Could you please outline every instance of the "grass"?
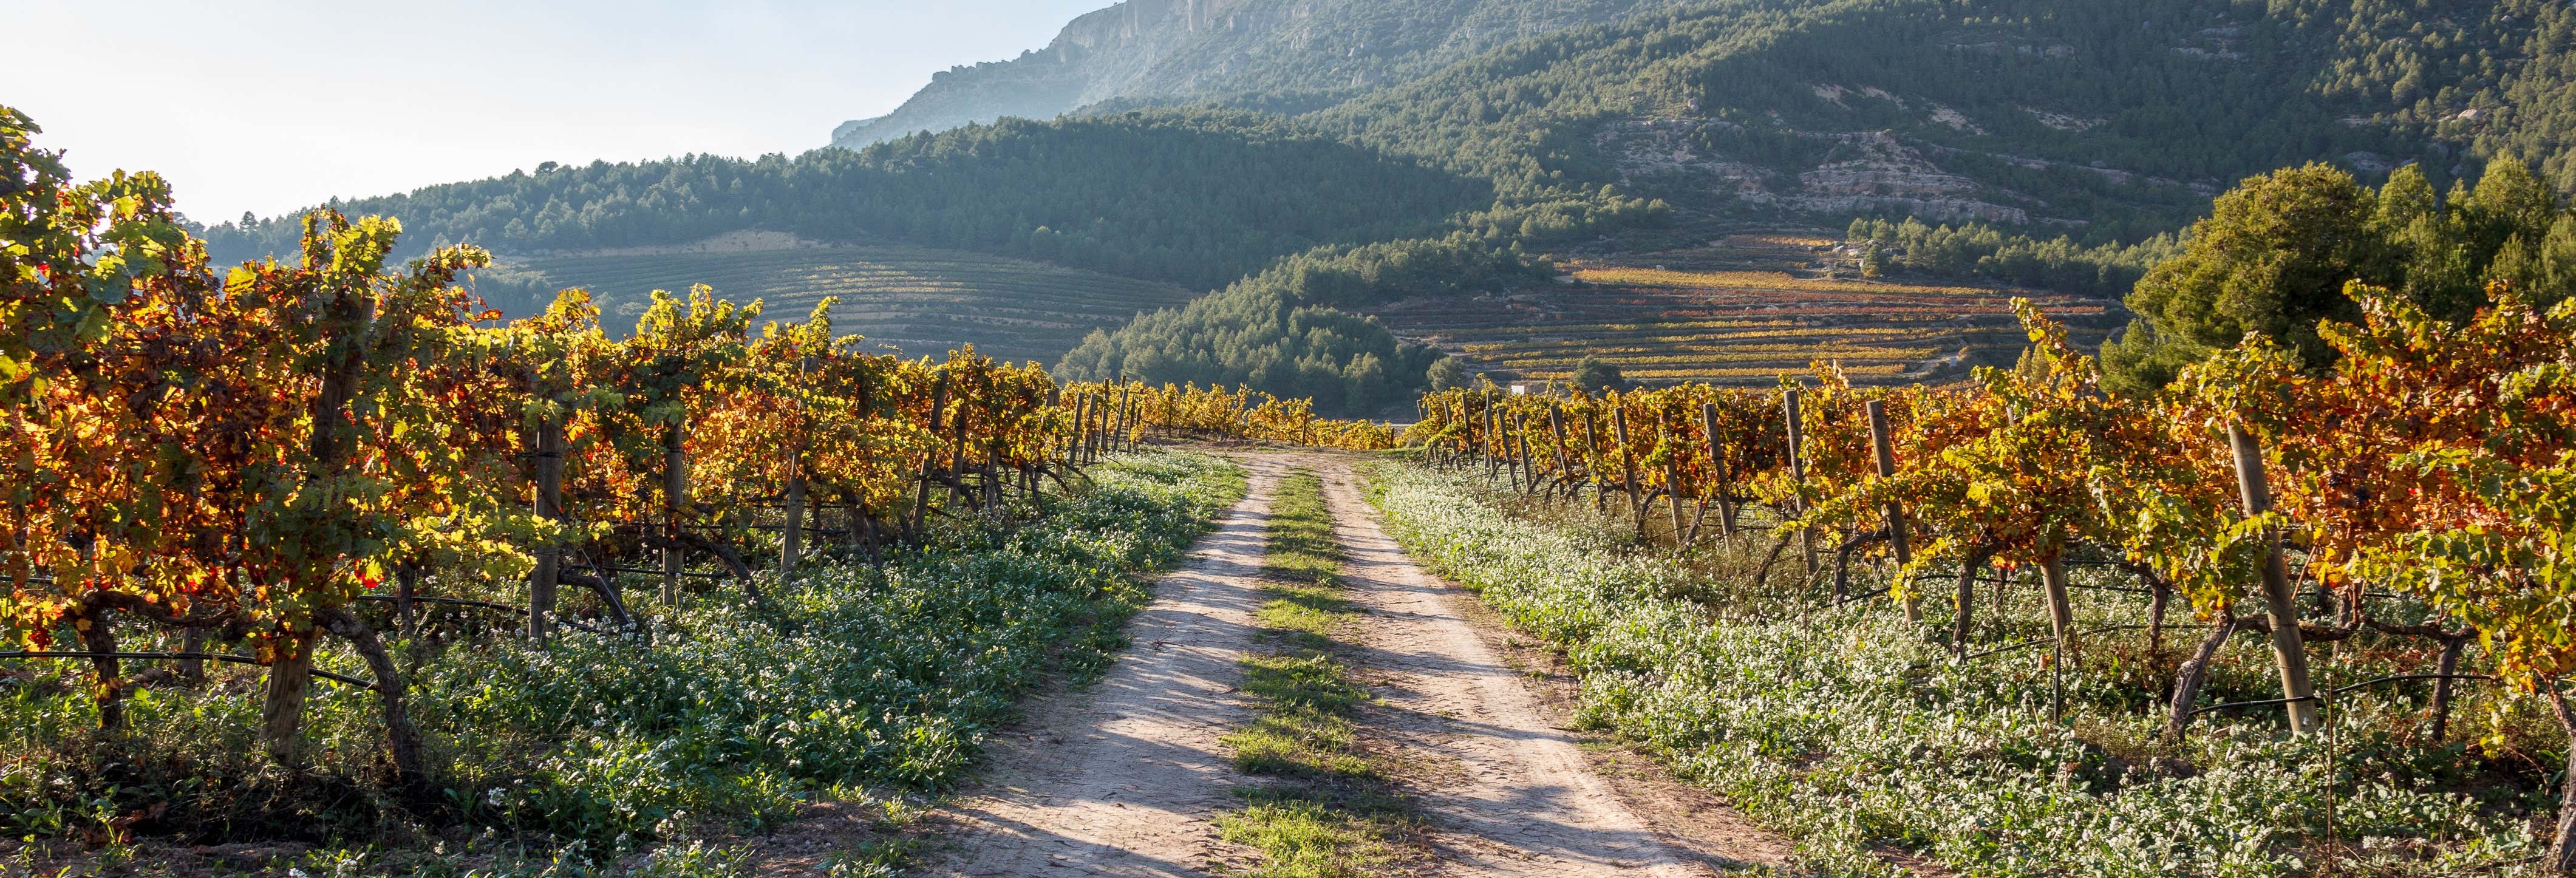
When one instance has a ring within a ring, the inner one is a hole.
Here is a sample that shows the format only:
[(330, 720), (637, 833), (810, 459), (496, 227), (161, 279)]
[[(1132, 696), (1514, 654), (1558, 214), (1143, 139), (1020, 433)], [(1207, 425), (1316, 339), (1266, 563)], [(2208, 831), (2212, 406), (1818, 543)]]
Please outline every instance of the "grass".
[[(2430, 734), (2426, 687), (2380, 686), (2338, 699), (2335, 737), (2290, 739), (2277, 708), (2204, 716), (2180, 745), (2158, 734), (2174, 669), (2202, 634), (2180, 608), (2160, 650), (2137, 630), (2086, 635), (2081, 661), (2063, 669), (2066, 723), (2051, 722), (2052, 669), (2037, 648), (1953, 663), (1943, 642), (1950, 602), (1935, 595), (1916, 624), (1883, 599), (1837, 608), (1794, 562), (1755, 582), (1764, 540), (1684, 554), (1635, 542), (1624, 522), (1593, 515), (1588, 504), (1543, 505), (1484, 486), (1481, 478), (1391, 466), (1373, 472), (1372, 498), (1387, 514), (1390, 531), (1418, 562), (1473, 589), (1515, 627), (1559, 649), (1583, 680), (1576, 721), (1644, 744), (1680, 776), (1721, 793), (1749, 817), (1796, 840), (1799, 872), (1901, 876), (1885, 852), (1927, 857), (1949, 873), (1977, 876), (2132, 875), (2282, 876), (2316, 874), (2447, 875), (2477, 872), (2529, 856), (2545, 841), (2563, 740), (2537, 699), (2472, 688), (2443, 738)], [(2311, 651), (2321, 687), (2427, 669), (2433, 652), (2422, 640), (2364, 635)], [(2030, 572), (1979, 587), (1976, 648), (2047, 637), (2049, 627)], [(2278, 697), (2266, 641), (2239, 635), (2223, 649), (2202, 696), (2207, 704)], [(2079, 631), (2143, 621), (2143, 597), (2087, 587), (2129, 585), (2113, 570), (2078, 568), (2074, 603)], [(1884, 568), (1857, 569), (1856, 591), (1883, 583)], [(2401, 619), (2420, 608), (2390, 600), (2377, 611)]]
[[(386, 784), (382, 734), (369, 693), (340, 685), (317, 688), (307, 711), (308, 766), (277, 772), (256, 753), (259, 668), (209, 667), (207, 683), (147, 685), (129, 703), (132, 732), (99, 733), (84, 669), (67, 663), (14, 669), (0, 683), (0, 833), (47, 857), (92, 844), (288, 845), (365, 858), (369, 875), (460, 857), (499, 864), (562, 860), (590, 867), (638, 852), (777, 828), (818, 798), (886, 805), (888, 821), (901, 820), (899, 800), (953, 783), (1028, 689), (1046, 674), (1095, 674), (1124, 645), (1121, 622), (1150, 599), (1150, 574), (1175, 562), (1243, 488), (1240, 470), (1208, 455), (1158, 452), (1121, 457), (1093, 470), (1095, 490), (1054, 504), (1051, 517), (1013, 529), (965, 523), (875, 569), (864, 562), (820, 563), (790, 587), (764, 582), (773, 607), (755, 610), (731, 587), (711, 587), (664, 606), (641, 581), (626, 590), (651, 625), (651, 643), (569, 630), (543, 647), (493, 631), (491, 619), (443, 615), (418, 639), (387, 644), (408, 665), (412, 714), (428, 738), (433, 784), (415, 796)], [(433, 576), (425, 592), (511, 600), (515, 596)], [(354, 657), (337, 646), (317, 658), (322, 669), (365, 676)], [(131, 649), (168, 648), (137, 625), (119, 633)]]
[(1238, 770), (1277, 779), (1246, 792), (1247, 808), (1218, 820), (1224, 838), (1262, 851), (1265, 860), (1252, 874), (1266, 878), (1334, 878), (1365, 875), (1404, 857), (1399, 845), (1414, 823), (1408, 806), (1390, 791), (1382, 767), (1362, 750), (1355, 714), (1371, 697), (1353, 678), (1337, 639), (1361, 610), (1342, 595), (1339, 574), (1342, 558), (1317, 476), (1299, 469), (1283, 479), (1274, 496), (1265, 571), (1267, 600), (1257, 615), (1264, 649), (1241, 659), (1245, 692), (1260, 711), (1250, 723), (1223, 736)]
[(1023, 260), (922, 247), (887, 245), (721, 253), (516, 258), (483, 284), (509, 296), (550, 296), (553, 288), (585, 286), (600, 300), (604, 321), (614, 333), (629, 329), (655, 289), (681, 291), (702, 282), (735, 301), (763, 300), (769, 317), (801, 319), (826, 295), (841, 298), (834, 314), (836, 332), (860, 335), (913, 356), (935, 355), (967, 343), (1000, 360), (1053, 362), (1094, 329), (1121, 326), (1138, 312), (1183, 304), (1193, 295), (1185, 288)]

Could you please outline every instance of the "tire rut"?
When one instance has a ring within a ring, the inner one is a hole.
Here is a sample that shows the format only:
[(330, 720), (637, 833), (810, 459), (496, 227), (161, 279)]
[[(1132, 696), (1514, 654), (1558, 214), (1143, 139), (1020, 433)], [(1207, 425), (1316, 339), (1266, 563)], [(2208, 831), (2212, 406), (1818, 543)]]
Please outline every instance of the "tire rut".
[(1349, 465), (1334, 459), (1310, 463), (1327, 479), (1326, 495), (1346, 557), (1343, 584), (1367, 608), (1361, 664), (1370, 670), (1383, 705), (1369, 723), (1394, 739), (1408, 758), (1426, 763), (1405, 778), (1430, 818), (1439, 874), (1473, 876), (1704, 876), (1711, 870), (1682, 860), (1590, 767), (1575, 735), (1550, 724), (1536, 697), (1459, 610), (1471, 596), (1420, 569), (1388, 536), (1356, 491)]
[(1219, 737), (1249, 717), (1236, 694), (1242, 678), (1238, 662), (1253, 637), (1271, 493), (1287, 465), (1274, 457), (1237, 458), (1252, 476), (1247, 494), (1192, 551), (1189, 566), (1158, 581), (1156, 600), (1129, 624), (1133, 643), (1101, 681), (1085, 689), (1061, 693), (1033, 704), (1021, 723), (995, 743), (985, 777), (944, 814), (956, 826), (954, 854), (923, 869), (923, 874), (951, 876), (1070, 875), (1199, 876), (1253, 859), (1251, 850), (1219, 840), (1212, 820), (1238, 800), (1231, 789), (1249, 781), (1234, 771)]

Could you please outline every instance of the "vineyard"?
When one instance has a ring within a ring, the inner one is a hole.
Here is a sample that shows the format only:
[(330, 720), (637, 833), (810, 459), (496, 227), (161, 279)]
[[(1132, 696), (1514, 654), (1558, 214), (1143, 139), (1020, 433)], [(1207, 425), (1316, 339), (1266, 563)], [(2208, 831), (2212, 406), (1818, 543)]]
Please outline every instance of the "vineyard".
[(1115, 328), (1139, 312), (1180, 305), (1192, 295), (1180, 287), (1019, 260), (931, 248), (887, 245), (758, 251), (510, 258), (497, 270), (477, 277), (487, 298), (522, 297), (538, 308), (559, 288), (580, 287), (591, 291), (605, 314), (628, 320), (651, 305), (650, 291), (706, 284), (735, 300), (760, 299), (774, 308), (805, 312), (827, 297), (837, 300), (831, 315), (840, 329), (917, 356), (970, 345), (1001, 360), (1053, 362), (1095, 328)]
[(1254, 393), (1121, 384), (1058, 385), (1035, 365), (1011, 366), (963, 347), (940, 361), (866, 352), (864, 339), (838, 333), (827, 297), (801, 322), (762, 321), (762, 305), (655, 292), (626, 339), (612, 339), (588, 295), (568, 289), (541, 313), (505, 321), (455, 281), (490, 260), (474, 247), (447, 247), (397, 269), (384, 264), (401, 230), (392, 220), (309, 215), (299, 255), (217, 271), (169, 211), (168, 187), (149, 173), (74, 185), (15, 128), (3, 130), (0, 253), (2, 453), (14, 463), (0, 507), (0, 621), (20, 648), (0, 653), (10, 721), (0, 806), (11, 836), (126, 844), (139, 833), (324, 839), (454, 826), (521, 833), (611, 856), (714, 820), (775, 821), (820, 788), (945, 784), (1037, 672), (1098, 666), (1142, 597), (1135, 577), (1171, 560), (1242, 487), (1223, 463), (1198, 455), (1131, 455), (1148, 432), (1383, 448), (1384, 427), (1314, 419), (1310, 406)]
[[(2365, 319), (2325, 329), (2341, 359), (2316, 373), (2262, 337), (2197, 366), (2158, 396), (2122, 399), (2100, 391), (2098, 366), (2027, 301), (2017, 311), (2033, 345), (2019, 367), (1982, 369), (1973, 389), (1864, 388), (1830, 367), (1770, 391), (1694, 385), (1600, 396), (1429, 395), (1410, 440), (1539, 523), (1598, 512), (1622, 533), (1494, 519), (1438, 478), (1402, 476), (1386, 501), (1413, 549), (1591, 667), (1592, 719), (1647, 741), (1751, 812), (1797, 832), (1846, 867), (1874, 871), (1872, 846), (1894, 844), (1970, 874), (2144, 873), (2263, 874), (2337, 868), (2436, 872), (2530, 864), (2556, 872), (2576, 858), (2576, 787), (2562, 777), (2576, 722), (2560, 689), (2571, 666), (2566, 547), (2576, 460), (2576, 305), (2539, 311), (2499, 285), (2494, 305), (2463, 326), (2428, 317), (2389, 292), (2355, 285)], [(1694, 551), (1621, 561), (1612, 546), (1639, 538)]]
[[(1528, 378), (1563, 379), (1585, 355), (1597, 355), (1630, 379), (1656, 382), (1698, 381), (1723, 385), (1767, 384), (1778, 374), (1821, 360), (1839, 361), (1845, 374), (1861, 385), (1962, 378), (1972, 366), (2018, 349), (2019, 336), (2002, 309), (2013, 295), (2037, 297), (2051, 313), (2093, 325), (2107, 304), (2075, 296), (1967, 287), (1945, 287), (1800, 276), (1808, 253), (1794, 241), (1731, 239), (1727, 246), (1622, 259), (1620, 265), (1575, 265), (1567, 285), (1451, 301), (1416, 300), (1398, 303), (1376, 313), (1407, 336), (1424, 338), (1483, 367), (1508, 370)], [(2098, 342), (2100, 329), (2087, 328), (2082, 337)]]

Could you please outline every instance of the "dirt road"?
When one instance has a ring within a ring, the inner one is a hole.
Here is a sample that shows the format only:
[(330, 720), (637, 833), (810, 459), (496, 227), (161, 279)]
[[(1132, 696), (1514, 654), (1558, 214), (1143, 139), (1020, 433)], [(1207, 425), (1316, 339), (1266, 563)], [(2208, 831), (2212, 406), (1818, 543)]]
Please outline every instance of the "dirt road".
[(1253, 636), (1270, 492), (1287, 466), (1274, 458), (1241, 460), (1253, 477), (1247, 495), (1193, 551), (1189, 566), (1160, 580), (1157, 600), (1129, 625), (1133, 644), (1098, 684), (1035, 703), (1016, 735), (1002, 740), (988, 757), (993, 768), (951, 815), (962, 824), (958, 851), (928, 874), (971, 876), (1053, 875), (1181, 876), (1206, 874), (1225, 860), (1246, 861), (1249, 852), (1218, 840), (1211, 820), (1238, 801), (1229, 788), (1242, 782), (1217, 739), (1248, 715), (1234, 695), (1242, 677), (1237, 663)]
[(1362, 663), (1383, 674), (1376, 688), (1384, 709), (1373, 724), (1403, 743), (1406, 751), (1430, 763), (1410, 784), (1426, 803), (1446, 875), (1479, 876), (1706, 875), (1708, 871), (1682, 862), (1590, 767), (1574, 735), (1551, 725), (1533, 694), (1460, 612), (1470, 596), (1422, 571), (1386, 534), (1359, 495), (1347, 465), (1324, 466), (1327, 498), (1346, 557), (1343, 581), (1351, 596), (1370, 609), (1361, 641), (1371, 650)]
[[(1362, 645), (1350, 658), (1380, 699), (1361, 716), (1365, 733), (1394, 745), (1403, 791), (1419, 801), (1430, 830), (1434, 874), (1469, 876), (1694, 876), (1714, 874), (1708, 863), (1773, 858), (1712, 851), (1704, 838), (1679, 848), (1647, 821), (1593, 768), (1576, 735), (1555, 726), (1547, 708), (1464, 612), (1472, 597), (1419, 569), (1391, 540), (1359, 497), (1346, 459), (1320, 455), (1239, 457), (1253, 475), (1251, 493), (1193, 553), (1191, 565), (1161, 581), (1159, 598), (1132, 626), (1135, 645), (1096, 687), (1057, 695), (1034, 706), (1020, 733), (995, 748), (985, 781), (952, 812), (961, 827), (948, 860), (927, 870), (937, 875), (1201, 875), (1258, 862), (1257, 853), (1218, 840), (1211, 821), (1239, 803), (1231, 788), (1250, 781), (1232, 772), (1218, 737), (1249, 716), (1237, 695), (1238, 659), (1253, 642), (1269, 495), (1293, 462), (1320, 473), (1345, 555), (1345, 588), (1368, 611), (1345, 640)], [(1708, 809), (1703, 802), (1649, 801), (1653, 814)]]

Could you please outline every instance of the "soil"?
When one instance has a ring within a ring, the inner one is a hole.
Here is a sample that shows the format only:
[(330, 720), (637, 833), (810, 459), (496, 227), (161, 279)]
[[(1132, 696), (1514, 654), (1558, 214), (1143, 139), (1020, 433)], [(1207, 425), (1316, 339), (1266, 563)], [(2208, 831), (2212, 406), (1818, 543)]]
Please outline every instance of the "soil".
[(1520, 645), (1464, 589), (1426, 573), (1398, 548), (1363, 501), (1347, 461), (1316, 461), (1346, 556), (1345, 585), (1371, 611), (1366, 620), (1367, 665), (1380, 673), (1381, 715), (1375, 720), (1432, 765), (1408, 780), (1426, 803), (1446, 875), (1706, 875), (1751, 865), (1782, 865), (1790, 856), (1787, 841), (1751, 826), (1711, 794), (1670, 777), (1651, 758), (1569, 727), (1573, 680), (1545, 652)]
[(931, 822), (939, 843), (920, 874), (947, 876), (1058, 875), (1178, 876), (1235, 873), (1260, 861), (1257, 852), (1217, 839), (1214, 818), (1240, 806), (1234, 788), (1260, 782), (1232, 772), (1218, 737), (1250, 716), (1235, 690), (1241, 678), (1235, 661), (1252, 645), (1269, 493), (1293, 463), (1321, 474), (1344, 552), (1346, 593), (1366, 609), (1350, 637), (1355, 675), (1379, 697), (1360, 717), (1371, 751), (1391, 754), (1400, 793), (1420, 807), (1429, 862), (1407, 863), (1406, 873), (1471, 876), (1697, 876), (1788, 861), (1790, 844), (1745, 822), (1711, 794), (1675, 779), (1646, 755), (1568, 728), (1573, 683), (1545, 652), (1520, 645), (1463, 590), (1426, 573), (1402, 553), (1359, 497), (1349, 457), (1243, 451), (1236, 458), (1254, 473), (1250, 495), (1194, 553), (1191, 565), (1161, 582), (1159, 599), (1135, 622), (1133, 646), (1099, 685), (1042, 697), (991, 755), (986, 776)]
[(1218, 737), (1251, 716), (1236, 694), (1242, 677), (1237, 662), (1253, 641), (1270, 494), (1287, 465), (1268, 456), (1241, 459), (1252, 475), (1248, 496), (1193, 550), (1190, 565), (1160, 581), (1157, 600), (1131, 623), (1132, 645), (1101, 682), (1035, 702), (1015, 732), (992, 748), (988, 773), (942, 814), (951, 842), (918, 873), (939, 876), (1053, 875), (1182, 876), (1224, 871), (1257, 860), (1252, 851), (1218, 839), (1213, 819), (1239, 804), (1232, 788), (1251, 782), (1233, 770)]

